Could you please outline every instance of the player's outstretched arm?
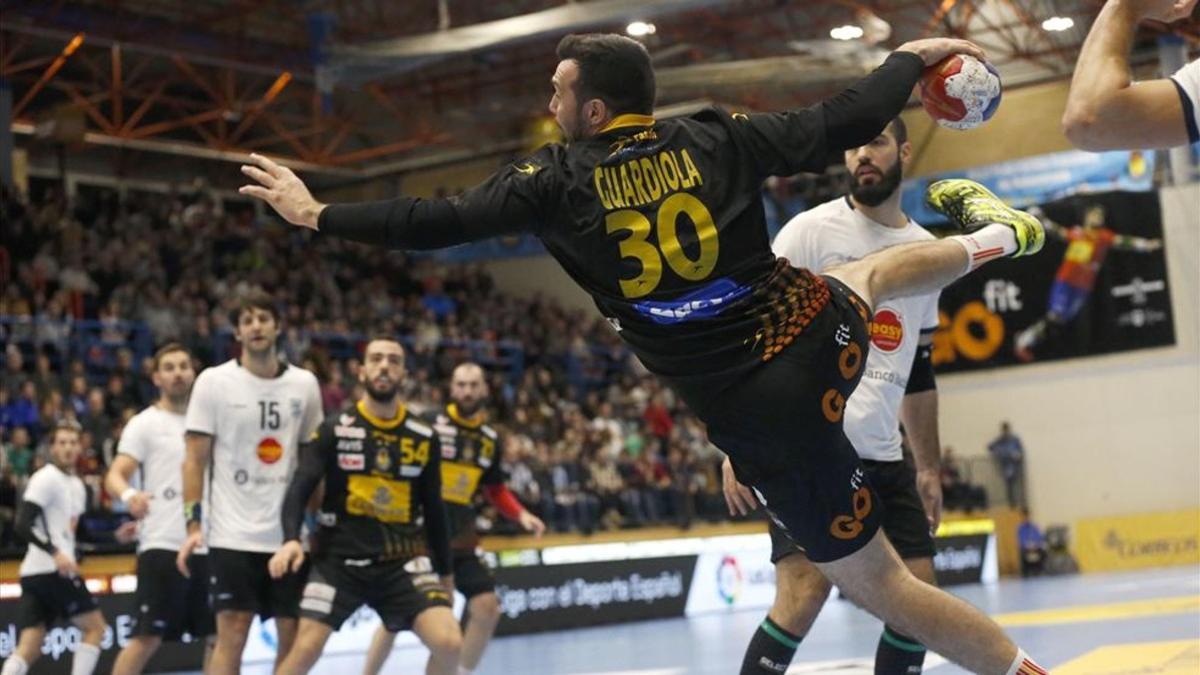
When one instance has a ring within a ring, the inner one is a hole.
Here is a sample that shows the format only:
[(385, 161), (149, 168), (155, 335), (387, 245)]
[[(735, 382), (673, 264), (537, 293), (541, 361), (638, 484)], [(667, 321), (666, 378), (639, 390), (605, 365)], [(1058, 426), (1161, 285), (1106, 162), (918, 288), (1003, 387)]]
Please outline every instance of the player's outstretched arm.
[(1128, 58), (1137, 24), (1144, 18), (1170, 22), (1189, 16), (1198, 0), (1109, 0), (1101, 10), (1084, 43), (1074, 72), (1062, 121), (1063, 131), (1075, 146), (1088, 151), (1167, 147), (1186, 144), (1189, 139), (1184, 107), (1174, 83), (1166, 78), (1133, 84)]
[(354, 241), (397, 249), (429, 250), (530, 230), (540, 225), (543, 196), (554, 195), (554, 170), (546, 170), (552, 151), (544, 149), (521, 164), (521, 169), (509, 166), (493, 175), (488, 181), (457, 196), (443, 199), (425, 199), (402, 196), (387, 200), (339, 204), (323, 204), (313, 197), (307, 187), (293, 171), (259, 154), (250, 154), (250, 163), (242, 166), (242, 172), (256, 183), (241, 187), (239, 192), (265, 201), (291, 224)]

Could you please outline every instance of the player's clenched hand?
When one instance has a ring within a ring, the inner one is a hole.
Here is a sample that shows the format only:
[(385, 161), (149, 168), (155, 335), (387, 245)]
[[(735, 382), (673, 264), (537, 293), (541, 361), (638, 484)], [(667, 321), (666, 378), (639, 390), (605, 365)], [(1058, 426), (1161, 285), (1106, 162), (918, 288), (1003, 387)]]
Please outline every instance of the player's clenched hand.
[(731, 515), (747, 515), (758, 508), (758, 502), (753, 492), (748, 488), (737, 481), (731, 462), (727, 457), (722, 464), (722, 479), (724, 496)]
[(537, 537), (541, 537), (546, 529), (544, 522), (539, 518), (526, 510), (522, 512), (518, 519), (521, 527), (525, 530), (532, 533)]
[(919, 470), (916, 476), (916, 485), (926, 513), (931, 532), (935, 532), (939, 526), (942, 515), (943, 501), (943, 495), (939, 472), (934, 470)]
[(196, 548), (202, 546), (203, 542), (203, 536), (201, 532), (197, 531), (189, 534), (177, 554), (176, 564), (179, 572), (186, 578), (190, 578), (190, 571), (188, 561), (190, 556)]
[(268, 562), (268, 570), (272, 578), (278, 579), (289, 573), (298, 572), (303, 564), (305, 558), (305, 554), (299, 541), (294, 539), (285, 542)]
[(981, 48), (970, 41), (952, 38), (927, 38), (908, 42), (901, 45), (895, 50), (899, 52), (909, 52), (918, 55), (924, 62), (926, 66), (932, 66), (945, 58), (954, 54), (968, 54), (982, 61), (986, 61), (986, 54)]
[(138, 535), (138, 521), (127, 521), (118, 527), (114, 533), (114, 537), (118, 542), (123, 544), (132, 542), (136, 540)]
[(139, 491), (126, 502), (130, 514), (136, 519), (142, 519), (147, 515), (150, 505), (150, 501), (153, 497), (152, 495), (143, 491)]
[(60, 549), (53, 554), (54, 562), (59, 575), (69, 578), (78, 576), (79, 572), (78, 566), (74, 558)]
[(240, 170), (247, 176), (254, 180), (258, 184), (242, 186), (238, 191), (242, 194), (256, 197), (266, 202), (290, 223), (314, 230), (318, 229), (318, 218), (325, 205), (314, 199), (308, 189), (292, 170), (258, 154), (250, 154), (251, 164), (243, 165)]

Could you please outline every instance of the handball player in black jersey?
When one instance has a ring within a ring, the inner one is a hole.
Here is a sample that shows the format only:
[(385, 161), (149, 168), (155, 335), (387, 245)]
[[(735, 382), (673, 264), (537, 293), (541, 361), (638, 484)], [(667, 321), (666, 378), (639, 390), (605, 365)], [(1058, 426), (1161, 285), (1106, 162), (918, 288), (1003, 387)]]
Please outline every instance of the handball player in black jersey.
[(823, 574), (871, 613), (940, 654), (976, 672), (1010, 675), (1038, 669), (981, 611), (914, 578), (879, 531), (880, 503), (841, 427), (842, 409), (860, 377), (867, 344), (866, 321), (877, 301), (939, 289), (994, 258), (1036, 254), (1044, 239), (1037, 219), (1008, 207), (976, 183), (956, 179), (931, 185), (926, 199), (967, 233), (937, 241), (899, 245), (817, 275), (771, 255), (759, 189), (765, 177), (823, 170), (830, 155), (871, 141), (901, 111), (925, 68), (956, 52), (985, 58), (979, 47), (962, 40), (935, 38), (902, 44), (880, 67), (844, 91), (809, 108), (779, 113), (731, 113), (715, 107), (668, 121), (652, 117), (656, 85), (648, 53), (639, 43), (618, 35), (571, 35), (560, 41), (550, 107), (568, 142), (543, 147), (459, 196), (443, 199), (396, 198), (382, 201), (329, 205), (316, 201), (294, 172), (258, 154), (241, 170), (254, 181), (240, 192), (265, 200), (288, 222), (333, 236), (396, 249), (432, 249), (524, 231), (538, 237), (567, 273), (582, 287), (647, 368), (673, 387), (707, 426), (711, 440), (729, 456), (740, 481), (754, 488), (770, 515), (804, 549)]
[(453, 588), (448, 520), (441, 496), (440, 453), (432, 426), (408, 412), (397, 393), (405, 373), (403, 348), (393, 339), (373, 339), (366, 345), (359, 377), (366, 393), (353, 409), (329, 418), (301, 449), (300, 464), (287, 490), (282, 512), (284, 543), (268, 564), (273, 578), (301, 568), (305, 555), (300, 540), (305, 505), (318, 484), (324, 480), (312, 566), (300, 605), (301, 618), (295, 642), (276, 675), (306, 673), (315, 664), (331, 634), (364, 603), (377, 612), (388, 631), (412, 630), (430, 650), (427, 674), (455, 675), (462, 642), (461, 631), (451, 609)]

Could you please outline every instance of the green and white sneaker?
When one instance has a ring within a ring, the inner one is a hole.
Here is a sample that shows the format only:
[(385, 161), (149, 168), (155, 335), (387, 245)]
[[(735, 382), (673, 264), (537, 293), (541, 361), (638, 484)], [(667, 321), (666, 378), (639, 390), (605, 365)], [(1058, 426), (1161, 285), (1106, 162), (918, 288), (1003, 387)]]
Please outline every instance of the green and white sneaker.
[(948, 217), (955, 226), (968, 233), (994, 223), (1009, 227), (1014, 231), (1017, 242), (1017, 250), (1009, 257), (1016, 257), (1032, 255), (1040, 251), (1044, 244), (1045, 235), (1043, 226), (1039, 219), (1028, 213), (1009, 206), (983, 186), (973, 181), (962, 179), (949, 179), (935, 182), (926, 190), (926, 202), (931, 208)]

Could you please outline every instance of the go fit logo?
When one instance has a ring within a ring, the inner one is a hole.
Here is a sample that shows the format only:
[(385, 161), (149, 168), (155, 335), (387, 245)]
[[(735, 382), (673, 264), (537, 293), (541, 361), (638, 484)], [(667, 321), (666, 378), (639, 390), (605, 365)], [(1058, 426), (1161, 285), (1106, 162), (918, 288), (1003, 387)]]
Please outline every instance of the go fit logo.
[(851, 498), (853, 516), (845, 515), (839, 515), (834, 518), (830, 526), (830, 533), (836, 538), (843, 540), (855, 539), (864, 529), (863, 521), (869, 516), (872, 510), (872, 497), (869, 487), (863, 484), (864, 476), (861, 469), (856, 469), (851, 479), (850, 486), (854, 492)]

